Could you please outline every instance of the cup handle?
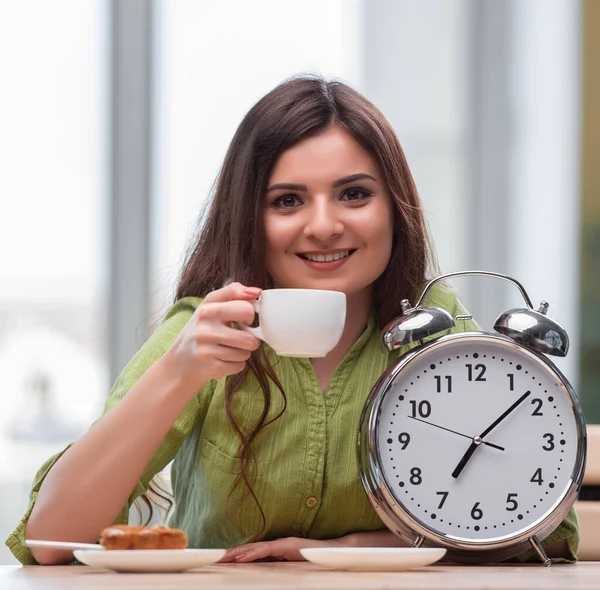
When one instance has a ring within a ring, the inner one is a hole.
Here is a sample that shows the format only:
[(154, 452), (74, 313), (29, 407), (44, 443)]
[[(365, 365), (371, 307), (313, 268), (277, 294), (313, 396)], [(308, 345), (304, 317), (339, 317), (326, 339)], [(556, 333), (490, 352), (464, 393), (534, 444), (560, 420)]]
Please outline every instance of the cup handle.
[[(256, 327), (252, 327), (242, 322), (235, 324), (241, 329), (251, 333), (260, 339), (264, 341), (265, 337), (262, 331), (260, 324)], [(256, 300), (250, 300), (250, 302), (253, 306), (255, 310), (255, 313), (260, 313), (261, 303), (260, 298)]]

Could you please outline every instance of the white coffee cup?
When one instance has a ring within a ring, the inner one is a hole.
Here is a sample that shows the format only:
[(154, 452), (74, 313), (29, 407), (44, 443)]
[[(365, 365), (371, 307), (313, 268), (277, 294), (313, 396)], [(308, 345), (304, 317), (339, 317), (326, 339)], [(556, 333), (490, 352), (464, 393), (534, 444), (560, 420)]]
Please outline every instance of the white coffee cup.
[(250, 327), (244, 324), (237, 325), (264, 341), (280, 356), (307, 357), (323, 357), (336, 346), (340, 339), (345, 325), (346, 309), (346, 297), (344, 293), (336, 291), (309, 289), (264, 289), (259, 299), (251, 301), (258, 315), (259, 327)]

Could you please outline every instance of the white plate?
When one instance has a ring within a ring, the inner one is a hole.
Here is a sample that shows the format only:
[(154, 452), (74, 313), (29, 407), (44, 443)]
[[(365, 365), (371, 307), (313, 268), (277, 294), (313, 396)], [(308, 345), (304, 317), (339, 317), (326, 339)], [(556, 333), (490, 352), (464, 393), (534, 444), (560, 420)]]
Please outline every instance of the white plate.
[(102, 546), (98, 544), (79, 543), (58, 541), (38, 540), (32, 540), (26, 539), (25, 544), (29, 547), (41, 547), (61, 549), (71, 550), (78, 549), (103, 550)]
[(72, 553), (78, 560), (87, 565), (106, 568), (119, 572), (178, 572), (201, 567), (218, 562), (226, 553), (226, 549), (185, 549), (183, 550), (107, 550), (103, 551), (85, 550), (76, 550)]
[(334, 569), (357, 571), (387, 571), (403, 571), (432, 564), (442, 558), (447, 550), (442, 548), (389, 548), (379, 547), (339, 548), (333, 547), (331, 548), (310, 548), (300, 549), (300, 553), (308, 560), (319, 565)]

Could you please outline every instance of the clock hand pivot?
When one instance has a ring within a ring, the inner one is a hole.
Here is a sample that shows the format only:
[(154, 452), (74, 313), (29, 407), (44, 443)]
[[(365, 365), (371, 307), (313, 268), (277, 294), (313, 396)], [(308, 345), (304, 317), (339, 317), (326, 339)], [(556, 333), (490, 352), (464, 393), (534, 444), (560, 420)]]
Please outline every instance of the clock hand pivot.
[[(528, 390), (488, 427), (476, 438), (482, 439), (501, 423), (505, 419), (532, 393)], [(474, 438), (473, 441), (465, 453), (452, 473), (453, 478), (458, 478), (469, 460), (481, 443), (476, 443)]]

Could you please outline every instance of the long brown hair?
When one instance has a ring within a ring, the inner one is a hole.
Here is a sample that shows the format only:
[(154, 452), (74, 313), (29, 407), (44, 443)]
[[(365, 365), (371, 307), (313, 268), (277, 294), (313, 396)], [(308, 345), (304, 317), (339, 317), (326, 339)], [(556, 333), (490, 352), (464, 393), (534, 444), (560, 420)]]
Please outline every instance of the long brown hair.
[[(418, 290), (424, 283), (429, 265), (434, 263), (418, 194), (401, 146), (390, 124), (374, 105), (346, 84), (313, 76), (299, 76), (281, 83), (252, 107), (240, 124), (231, 142), (206, 211), (200, 216), (196, 239), (190, 246), (179, 278), (175, 300), (188, 296), (202, 297), (230, 281), (238, 281), (245, 285), (268, 288), (271, 282), (265, 265), (265, 245), (263, 221), (263, 199), (272, 169), (283, 152), (302, 140), (337, 125), (350, 134), (378, 163), (394, 203), (394, 237), (391, 257), (386, 269), (375, 283), (373, 309), (379, 328), (401, 313), (400, 301), (406, 297), (413, 303)], [(267, 421), (271, 404), (270, 381), (278, 388), (286, 403), (285, 392), (267, 360), (261, 347), (251, 356), (243, 373), (227, 378), (225, 388), (226, 413), (240, 440), (240, 473), (228, 498), (242, 480), (261, 513), (263, 527), (251, 537), (257, 539), (265, 529), (265, 515), (253, 490), (250, 474), (251, 445), (258, 432), (282, 413)], [(262, 415), (256, 424), (243, 426), (242, 417), (233, 414), (231, 401), (249, 371), (253, 372), (261, 386), (264, 403)]]

